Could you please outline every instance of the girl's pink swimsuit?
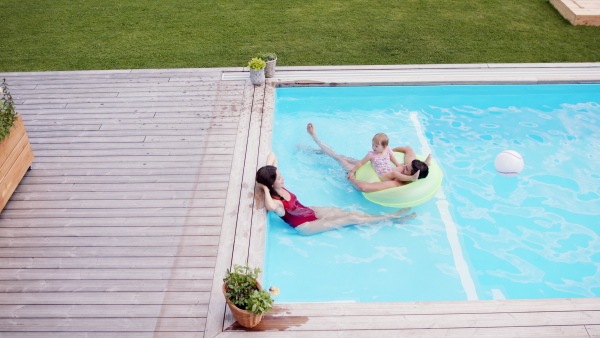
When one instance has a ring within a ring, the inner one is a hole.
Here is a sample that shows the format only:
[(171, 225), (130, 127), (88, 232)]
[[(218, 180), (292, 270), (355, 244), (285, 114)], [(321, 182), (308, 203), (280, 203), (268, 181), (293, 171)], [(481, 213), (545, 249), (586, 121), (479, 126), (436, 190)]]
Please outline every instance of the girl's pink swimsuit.
[(380, 177), (385, 174), (392, 171), (392, 168), (390, 164), (390, 156), (393, 156), (393, 151), (387, 146), (387, 152), (379, 157), (372, 151), (369, 151), (371, 158), (372, 165), (378, 176)]
[(281, 217), (284, 221), (294, 228), (304, 223), (317, 220), (315, 212), (311, 208), (303, 206), (297, 199), (295, 195), (287, 190), (288, 189), (282, 188), (285, 190), (291, 195), (289, 202), (283, 199), (280, 200), (283, 204), (285, 211), (285, 215)]

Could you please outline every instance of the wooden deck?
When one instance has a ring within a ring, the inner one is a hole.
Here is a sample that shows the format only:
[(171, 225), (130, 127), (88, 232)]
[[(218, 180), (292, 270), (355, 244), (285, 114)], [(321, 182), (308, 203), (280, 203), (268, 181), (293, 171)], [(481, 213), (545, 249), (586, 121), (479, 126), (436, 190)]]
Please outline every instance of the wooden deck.
[[(438, 83), (503, 82), (509, 77), (525, 82), (600, 82), (600, 64), (565, 64), (561, 65), (484, 65), (349, 67), (323, 67), (311, 72), (302, 67), (281, 67), (276, 78), (267, 86), (251, 87), (242, 68), (14, 73), (0, 74), (6, 77), (29, 135), (37, 159), (0, 216), (0, 292), (0, 337), (217, 337), (244, 336), (269, 337), (478, 336), (600, 337), (600, 302), (596, 299), (578, 299), (503, 301), (333, 304), (279, 304), (253, 332), (240, 329), (225, 311), (225, 302), (220, 290), (222, 275), (231, 264), (248, 262), (262, 267), (265, 211), (254, 205), (254, 174), (270, 149), (274, 82), (290, 85), (297, 83)], [(487, 73), (498, 71), (499, 79)]]
[(182, 69), (176, 70), (22, 73), (2, 74), (7, 80), (26, 126), (36, 158), (32, 170), (28, 173), (0, 216), (0, 256), (1, 261), (0, 336), (49, 336), (56, 337), (88, 334), (100, 337), (124, 337), (126, 332), (141, 337), (152, 337), (154, 333), (172, 333), (171, 337), (203, 337), (226, 203), (238, 127), (245, 92), (253, 88), (244, 81), (221, 82), (221, 69)]
[(577, 25), (600, 26), (600, 0), (549, 0), (552, 4), (560, 13), (564, 18), (571, 22), (572, 25)]

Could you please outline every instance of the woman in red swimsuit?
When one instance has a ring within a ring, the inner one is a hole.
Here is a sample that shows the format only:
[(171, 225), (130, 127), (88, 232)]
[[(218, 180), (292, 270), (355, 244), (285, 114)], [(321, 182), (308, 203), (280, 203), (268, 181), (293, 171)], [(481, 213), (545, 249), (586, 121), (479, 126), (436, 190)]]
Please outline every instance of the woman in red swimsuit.
[(327, 207), (307, 207), (301, 204), (297, 199), (295, 195), (284, 188), (284, 178), (276, 168), (277, 160), (274, 154), (270, 153), (267, 159), (267, 165), (259, 169), (256, 176), (256, 180), (264, 192), (265, 207), (267, 211), (273, 211), (291, 226), (297, 229), (300, 234), (305, 235), (309, 235), (349, 225), (374, 223), (386, 219), (394, 219), (397, 221), (402, 221), (406, 219), (415, 217), (415, 213), (406, 216), (402, 215), (410, 209), (403, 209), (397, 212), (385, 215), (375, 215), (352, 211), (347, 211), (339, 208)]

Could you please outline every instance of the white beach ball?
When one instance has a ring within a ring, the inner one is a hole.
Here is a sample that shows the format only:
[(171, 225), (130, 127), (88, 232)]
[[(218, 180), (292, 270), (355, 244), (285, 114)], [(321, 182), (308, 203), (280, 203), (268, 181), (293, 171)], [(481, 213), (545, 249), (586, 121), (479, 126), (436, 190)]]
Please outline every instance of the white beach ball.
[(498, 154), (495, 159), (494, 165), (496, 170), (501, 176), (508, 177), (513, 177), (519, 174), (522, 170), (524, 166), (524, 162), (522, 156), (518, 152), (511, 150), (505, 150)]

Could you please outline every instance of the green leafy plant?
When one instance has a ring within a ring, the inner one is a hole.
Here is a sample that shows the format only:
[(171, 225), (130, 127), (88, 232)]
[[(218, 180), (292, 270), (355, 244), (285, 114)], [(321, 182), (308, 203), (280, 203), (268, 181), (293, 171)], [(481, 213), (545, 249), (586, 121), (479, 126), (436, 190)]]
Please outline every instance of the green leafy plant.
[(252, 58), (248, 64), (247, 67), (252, 69), (255, 70), (259, 70), (266, 67), (266, 63), (264, 60), (257, 58)]
[(277, 59), (277, 55), (275, 53), (269, 52), (259, 52), (256, 56), (256, 58), (258, 58), (266, 62), (268, 61), (272, 61)]
[(14, 126), (14, 122), (19, 117), (14, 108), (14, 103), (7, 84), (4, 78), (2, 85), (0, 89), (1, 96), (0, 101), (0, 141), (4, 140), (4, 139), (10, 135), (11, 130)]
[(254, 290), (251, 294), (247, 302), (247, 310), (252, 313), (259, 314), (267, 312), (271, 310), (273, 306), (273, 300), (271, 296), (271, 293), (264, 289), (259, 291)]
[(225, 295), (229, 301), (239, 308), (255, 314), (259, 314), (270, 311), (273, 306), (273, 299), (269, 291), (259, 289), (257, 282), (257, 278), (261, 270), (257, 268), (252, 269), (246, 266), (235, 265), (232, 272), (229, 268), (223, 281), (225, 282)]

